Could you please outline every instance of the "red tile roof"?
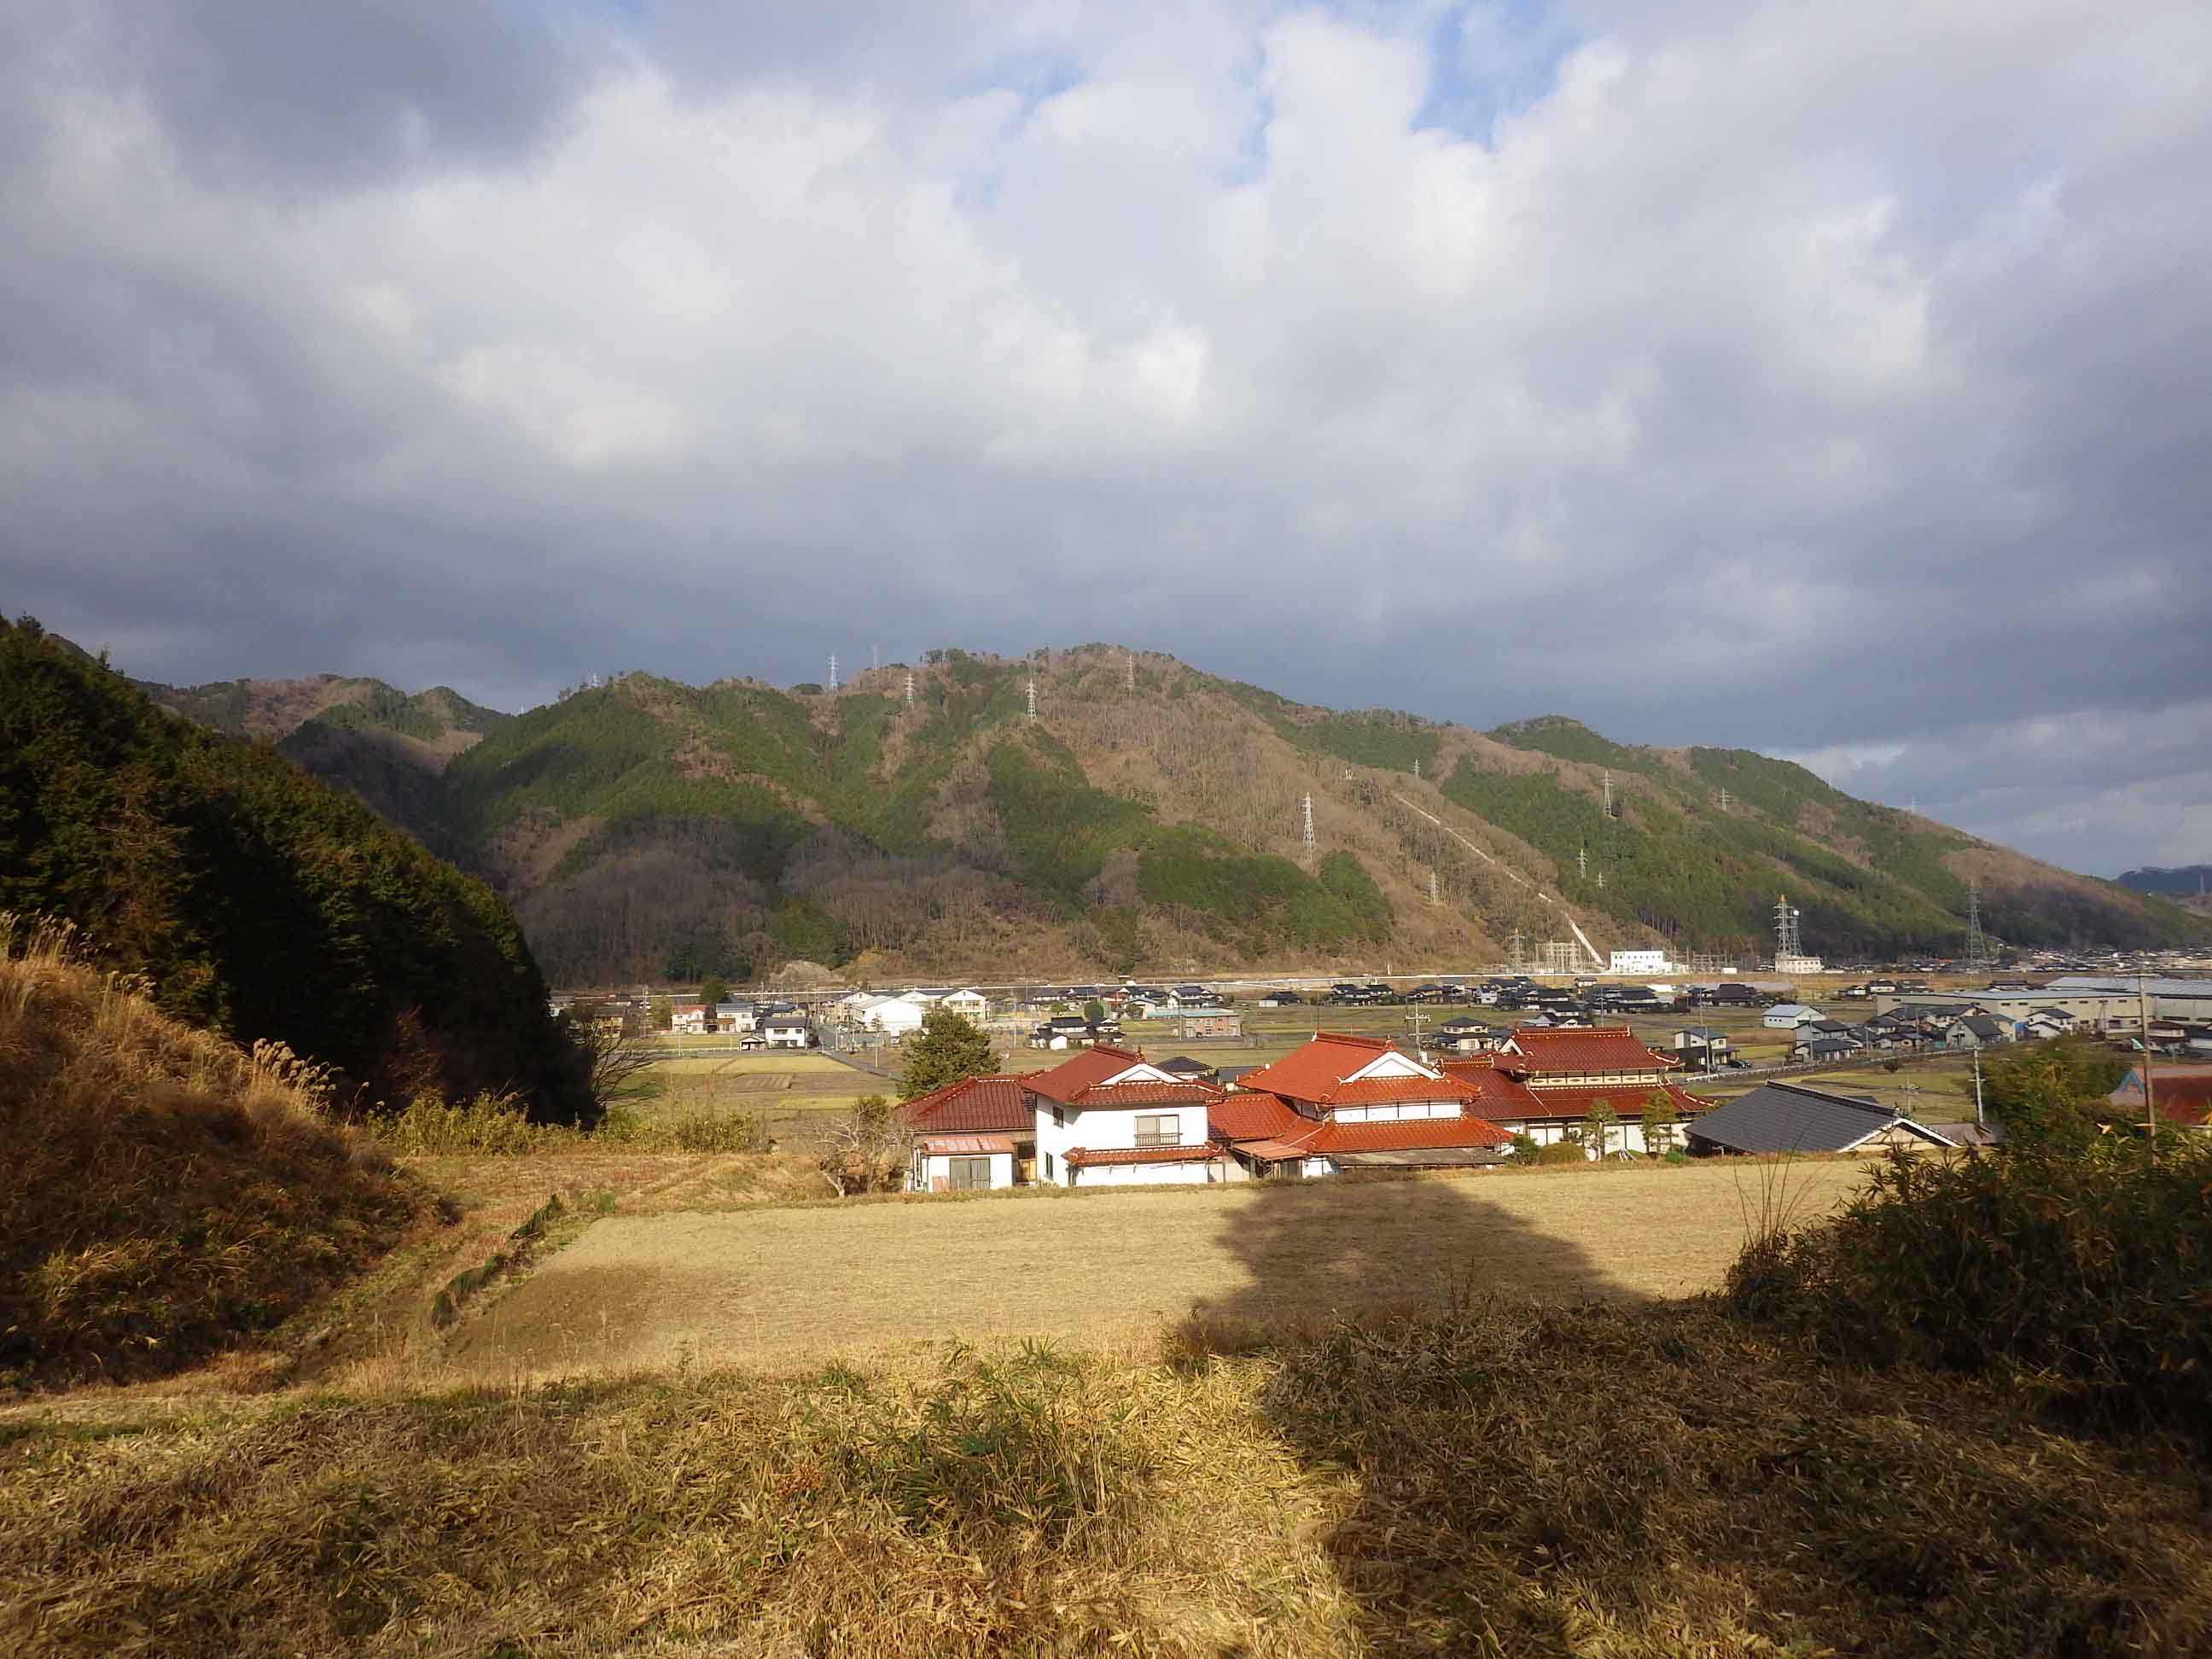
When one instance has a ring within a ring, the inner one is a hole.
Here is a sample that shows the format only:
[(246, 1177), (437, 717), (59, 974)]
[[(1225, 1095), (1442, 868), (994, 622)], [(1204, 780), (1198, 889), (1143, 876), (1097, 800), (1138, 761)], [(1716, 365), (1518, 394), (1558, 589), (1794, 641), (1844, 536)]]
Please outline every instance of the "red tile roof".
[[(2153, 1074), (2153, 1100), (2160, 1116), (2191, 1127), (2206, 1125), (2212, 1118), (2212, 1075), (2168, 1073), (2162, 1068)], [(2131, 1074), (2130, 1081), (2113, 1091), (2113, 1103), (2142, 1110), (2142, 1091), (2138, 1080)]]
[(1125, 1084), (1093, 1085), (1074, 1092), (1065, 1103), (1082, 1109), (1117, 1108), (1158, 1104), (1206, 1105), (1218, 1097), (1218, 1091), (1210, 1085), (1188, 1082), (1170, 1083), (1139, 1080)]
[(1540, 1077), (1547, 1074), (1583, 1074), (1612, 1072), (1650, 1072), (1678, 1067), (1680, 1060), (1650, 1048), (1636, 1039), (1630, 1026), (1613, 1027), (1571, 1028), (1516, 1028), (1509, 1038), (1508, 1050), (1498, 1061), (1504, 1067), (1524, 1076)]
[(1291, 1140), (1319, 1126), (1313, 1121), (1300, 1115), (1273, 1093), (1241, 1091), (1221, 1096), (1208, 1105), (1210, 1133), (1218, 1139), (1237, 1141), (1268, 1139)]
[(1504, 1145), (1510, 1137), (1494, 1123), (1471, 1112), (1451, 1117), (1395, 1120), (1370, 1122), (1318, 1122), (1300, 1115), (1272, 1093), (1235, 1093), (1224, 1097), (1208, 1109), (1213, 1136), (1279, 1161), (1291, 1149), (1317, 1154), (1343, 1152), (1401, 1150)]
[(1027, 1088), (1047, 1099), (1066, 1103), (1079, 1091), (1100, 1083), (1144, 1061), (1141, 1051), (1099, 1043), (1047, 1070), (1029, 1074), (1023, 1081)]
[(1024, 1078), (1002, 1075), (964, 1079), (903, 1103), (897, 1110), (902, 1120), (916, 1133), (1034, 1133), (1036, 1112), (1024, 1091)]
[(1106, 1149), (1072, 1148), (1064, 1155), (1064, 1163), (1076, 1168), (1108, 1164), (1146, 1164), (1204, 1161), (1222, 1156), (1222, 1148), (1207, 1141), (1188, 1145), (1158, 1147)]
[(1346, 1079), (1385, 1053), (1395, 1052), (1395, 1045), (1386, 1040), (1319, 1032), (1308, 1043), (1278, 1060), (1238, 1078), (1238, 1088), (1263, 1091), (1324, 1105), (1403, 1101), (1472, 1099), (1468, 1085), (1450, 1078), (1377, 1078), (1347, 1085)]
[(1541, 1112), (1534, 1092), (1516, 1078), (1496, 1068), (1489, 1055), (1462, 1060), (1444, 1060), (1441, 1069), (1473, 1090), (1477, 1109), (1495, 1116), (1523, 1116)]
[(1303, 1144), (1310, 1151), (1320, 1153), (1411, 1150), (1469, 1146), (1504, 1146), (1511, 1139), (1505, 1130), (1480, 1116), (1468, 1115), (1452, 1118), (1434, 1118), (1318, 1125)]

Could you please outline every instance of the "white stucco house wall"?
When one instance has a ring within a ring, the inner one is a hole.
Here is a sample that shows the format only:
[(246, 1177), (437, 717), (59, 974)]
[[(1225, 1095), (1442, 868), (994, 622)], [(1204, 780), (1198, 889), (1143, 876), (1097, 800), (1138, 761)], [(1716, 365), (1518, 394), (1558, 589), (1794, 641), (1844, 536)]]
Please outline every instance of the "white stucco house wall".
[(1209, 1137), (1207, 1103), (1215, 1092), (1205, 1085), (1187, 1082), (1145, 1061), (1133, 1051), (1100, 1043), (1060, 1066), (1023, 1080), (1036, 1101), (1037, 1181), (1063, 1186), (1200, 1184), (1243, 1178), (1243, 1172)]
[(1016, 1177), (1015, 1147), (1010, 1137), (993, 1134), (947, 1134), (922, 1136), (915, 1142), (908, 1176), (909, 1191), (927, 1192), (995, 1190), (1014, 1185)]

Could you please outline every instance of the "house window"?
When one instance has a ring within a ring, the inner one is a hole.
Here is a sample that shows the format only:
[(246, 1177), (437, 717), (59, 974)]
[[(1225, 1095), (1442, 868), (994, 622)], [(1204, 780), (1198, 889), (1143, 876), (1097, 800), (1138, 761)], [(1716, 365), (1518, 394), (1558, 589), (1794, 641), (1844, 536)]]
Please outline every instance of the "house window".
[(991, 1187), (991, 1159), (988, 1157), (949, 1158), (949, 1186), (951, 1190), (988, 1190)]
[(1140, 1148), (1177, 1146), (1181, 1144), (1180, 1116), (1173, 1115), (1140, 1115), (1135, 1119), (1134, 1146)]
[(1062, 1107), (1055, 1104), (1052, 1109), (1053, 1122), (1055, 1127), (1066, 1127), (1065, 1112)]
[(1044, 1151), (1042, 1155), (1042, 1172), (1045, 1178), (1049, 1181), (1054, 1178), (1054, 1154), (1049, 1151)]

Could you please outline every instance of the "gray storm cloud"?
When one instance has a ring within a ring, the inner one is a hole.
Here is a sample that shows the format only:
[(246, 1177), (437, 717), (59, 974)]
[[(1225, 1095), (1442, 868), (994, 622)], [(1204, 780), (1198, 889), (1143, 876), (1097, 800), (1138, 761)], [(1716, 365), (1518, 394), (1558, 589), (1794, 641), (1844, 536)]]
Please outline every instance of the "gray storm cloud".
[(1127, 639), (1316, 702), (1398, 706), (1480, 724), (1559, 709), (1625, 740), (1741, 744), (1800, 756), (1842, 784), (2091, 870), (2212, 857), (2205, 532), (2212, 510), (2212, 17), (2198, 4), (2008, 6), (1418, 8), (874, 8), (14, 3), (0, 18), (0, 456), (7, 600), (156, 678), (344, 671), (460, 688), (513, 707), (597, 670), (818, 678), (825, 656)]

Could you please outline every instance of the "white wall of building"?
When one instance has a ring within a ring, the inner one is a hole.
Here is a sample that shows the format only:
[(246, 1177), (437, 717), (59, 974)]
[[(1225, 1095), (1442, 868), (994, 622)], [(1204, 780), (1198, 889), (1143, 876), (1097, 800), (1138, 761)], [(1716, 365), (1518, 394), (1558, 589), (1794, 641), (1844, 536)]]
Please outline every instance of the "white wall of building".
[(1608, 972), (1614, 975), (1662, 974), (1673, 971), (1673, 964), (1663, 950), (1616, 950), (1610, 952)]
[[(1036, 1112), (1038, 1177), (1068, 1185), (1066, 1152), (1079, 1147), (1097, 1151), (1134, 1147), (1138, 1117), (1168, 1117), (1176, 1120), (1176, 1146), (1203, 1146), (1207, 1136), (1207, 1116), (1202, 1105), (1166, 1105), (1156, 1107), (1079, 1109), (1073, 1107), (1060, 1109), (1063, 1122), (1054, 1123), (1053, 1103), (1039, 1100)], [(1051, 1176), (1046, 1176), (1047, 1155), (1051, 1158)]]
[(1012, 1152), (927, 1155), (917, 1150), (909, 1178), (910, 1189), (920, 1191), (938, 1190), (934, 1183), (942, 1179), (949, 1189), (951, 1183), (951, 1164), (954, 1158), (988, 1157), (991, 1164), (990, 1185), (993, 1190), (1014, 1185), (1015, 1161)]

